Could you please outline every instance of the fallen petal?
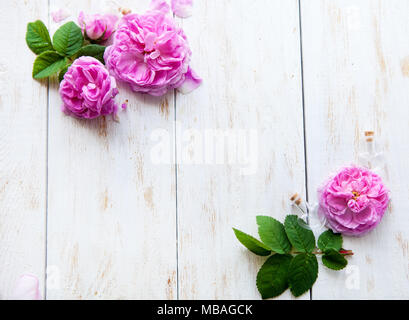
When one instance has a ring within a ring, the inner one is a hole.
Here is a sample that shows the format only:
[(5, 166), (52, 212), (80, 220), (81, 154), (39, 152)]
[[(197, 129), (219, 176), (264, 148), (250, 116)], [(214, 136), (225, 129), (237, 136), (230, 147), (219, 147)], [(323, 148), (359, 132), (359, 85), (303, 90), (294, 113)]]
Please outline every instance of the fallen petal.
[(188, 71), (185, 76), (185, 80), (183, 84), (178, 89), (181, 93), (185, 94), (189, 93), (197, 88), (201, 85), (202, 81), (202, 79), (189, 67)]
[(34, 275), (30, 274), (23, 274), (19, 279), (13, 292), (10, 298), (12, 300), (41, 300), (42, 298), (39, 289), (39, 282), (38, 278)]
[(177, 16), (181, 18), (186, 18), (192, 15), (193, 0), (171, 0), (171, 6), (173, 13)]
[(53, 19), (53, 21), (57, 23), (62, 21), (68, 18), (71, 15), (68, 12), (63, 9), (59, 9), (59, 10), (52, 12), (51, 15)]

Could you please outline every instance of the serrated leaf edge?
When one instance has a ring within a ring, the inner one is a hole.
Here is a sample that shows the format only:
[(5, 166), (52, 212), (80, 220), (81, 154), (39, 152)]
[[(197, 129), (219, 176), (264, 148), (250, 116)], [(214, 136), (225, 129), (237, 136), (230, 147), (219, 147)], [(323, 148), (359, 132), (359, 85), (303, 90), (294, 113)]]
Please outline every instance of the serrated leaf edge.
[(292, 259), (293, 259), (293, 256), (289, 254), (276, 254), (274, 255), (269, 257), (263, 264), (260, 268), (257, 274), (256, 279), (256, 285), (257, 289), (262, 297), (262, 299), (266, 299), (273, 298), (277, 297), (284, 293), (289, 287), (288, 278), (288, 274), (287, 276), (286, 283), (286, 287), (283, 291), (276, 295), (270, 296), (263, 296), (263, 295), (260, 289), (260, 275), (259, 277), (260, 272), (262, 269), (268, 262), (271, 259), (275, 256), (277, 255), (280, 256), (287, 256), (291, 258), (289, 261), (288, 265), (290, 264)]
[[(314, 250), (315, 246), (315, 237), (312, 233), (314, 241), (311, 250), (307, 249), (306, 243), (302, 240), (304, 240), (304, 237), (300, 235), (299, 230), (298, 228), (293, 225), (292, 221), (290, 221), (290, 217), (294, 217), (298, 220), (298, 216), (294, 215), (288, 215), (285, 219), (284, 226), (287, 236), (287, 237), (292, 245), (294, 247), (301, 252), (310, 253)], [(301, 244), (302, 244), (303, 248), (297, 248), (295, 244), (292, 242), (290, 237), (287, 232), (287, 227), (286, 223), (287, 221), (291, 222), (291, 225), (289, 225), (295, 232), (300, 240)]]

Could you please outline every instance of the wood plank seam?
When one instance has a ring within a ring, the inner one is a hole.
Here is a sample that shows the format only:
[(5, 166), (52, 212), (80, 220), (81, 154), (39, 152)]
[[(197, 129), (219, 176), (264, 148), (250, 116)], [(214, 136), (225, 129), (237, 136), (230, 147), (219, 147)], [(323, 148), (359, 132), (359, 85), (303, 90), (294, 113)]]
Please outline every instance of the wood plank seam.
[[(174, 157), (175, 161), (174, 165), (175, 177), (175, 216), (175, 244), (176, 266), (176, 300), (179, 300), (179, 296), (180, 292), (179, 291), (179, 229), (178, 206), (178, 175), (177, 152), (176, 129), (176, 124), (177, 118), (176, 114), (177, 98), (177, 92), (174, 88), (172, 94), (173, 99), (174, 115), (173, 119), (174, 123), (174, 128), (173, 132), (174, 136)], [(174, 20), (176, 15), (173, 14)]]
[[(303, 54), (303, 44), (302, 31), (301, 0), (298, 0), (298, 9), (299, 31), (300, 53), (300, 67), (301, 89), (302, 112), (303, 120), (303, 127), (304, 161), (304, 167), (305, 193), (306, 201), (308, 204), (309, 198), (308, 186), (307, 157), (306, 129), (305, 106), (304, 83), (304, 77)], [(310, 300), (312, 300), (312, 287), (309, 291), (310, 296)], [(307, 223), (309, 223), (309, 212), (307, 208)]]

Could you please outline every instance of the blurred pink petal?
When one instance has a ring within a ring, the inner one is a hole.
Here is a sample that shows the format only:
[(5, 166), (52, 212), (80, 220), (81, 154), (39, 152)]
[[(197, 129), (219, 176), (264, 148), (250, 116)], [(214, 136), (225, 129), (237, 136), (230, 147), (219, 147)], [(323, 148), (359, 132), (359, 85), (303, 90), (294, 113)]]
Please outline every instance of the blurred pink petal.
[(41, 300), (42, 298), (39, 289), (39, 282), (38, 278), (34, 275), (30, 274), (23, 274), (17, 282), (16, 286), (12, 295), (10, 298), (12, 300)]
[(189, 93), (197, 88), (201, 85), (202, 81), (202, 79), (189, 67), (187, 72), (185, 75), (185, 80), (182, 85), (178, 89), (181, 93), (185, 94)]
[(152, 1), (149, 8), (151, 10), (157, 10), (163, 13), (163, 14), (167, 14), (170, 10), (170, 8), (166, 0), (152, 0)]
[(60, 9), (51, 13), (53, 20), (53, 21), (57, 23), (62, 21), (69, 17), (71, 15), (63, 9)]
[(171, 0), (171, 8), (175, 15), (181, 18), (186, 18), (192, 15), (193, 0)]
[(318, 192), (320, 204), (319, 210), (325, 217), (329, 227), (335, 232), (351, 236), (359, 236), (364, 234), (375, 228), (380, 222), (387, 209), (389, 202), (388, 192), (382, 181), (381, 177), (366, 168), (353, 166), (342, 168), (342, 170), (325, 182), (323, 186), (319, 188)]

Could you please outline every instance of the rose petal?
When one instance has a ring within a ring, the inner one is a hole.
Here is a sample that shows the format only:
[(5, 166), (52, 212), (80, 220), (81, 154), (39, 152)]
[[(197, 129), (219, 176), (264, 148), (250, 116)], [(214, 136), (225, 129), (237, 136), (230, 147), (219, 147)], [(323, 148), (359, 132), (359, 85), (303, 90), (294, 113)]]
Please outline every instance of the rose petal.
[(23, 274), (19, 279), (14, 290), (12, 295), (11, 295), (10, 299), (15, 300), (41, 300), (42, 298), (39, 289), (39, 282), (38, 278), (34, 275), (30, 274)]
[(367, 207), (367, 208), (355, 214), (355, 221), (359, 223), (360, 224), (364, 224), (369, 222), (372, 223), (372, 220), (374, 216), (376, 219), (376, 214), (375, 210), (369, 207)]
[(186, 18), (192, 15), (193, 0), (171, 0), (171, 5), (173, 13), (177, 16), (181, 18)]
[(157, 37), (157, 35), (155, 33), (151, 32), (146, 35), (145, 36), (145, 40), (144, 38), (145, 44), (145, 51), (149, 52), (153, 50), (154, 49), (155, 41)]
[(163, 13), (163, 14), (167, 14), (170, 10), (170, 8), (166, 0), (152, 0), (152, 1), (149, 8), (151, 10), (157, 10)]
[(348, 228), (356, 228), (359, 224), (354, 218), (354, 214), (352, 211), (348, 210), (347, 209), (343, 215), (340, 215), (334, 216), (336, 222)]
[(68, 12), (63, 9), (59, 9), (59, 10), (52, 12), (51, 13), (53, 20), (53, 21), (57, 23), (62, 21), (69, 17), (71, 15)]
[(341, 210), (345, 209), (346, 202), (344, 198), (335, 197), (334, 195), (330, 194), (328, 194), (327, 199), (327, 203), (333, 208), (338, 211), (343, 211)]
[(194, 70), (189, 67), (187, 72), (185, 75), (185, 80), (182, 85), (178, 89), (181, 93), (185, 94), (189, 93), (197, 88), (201, 85), (202, 81), (202, 80), (194, 71)]

